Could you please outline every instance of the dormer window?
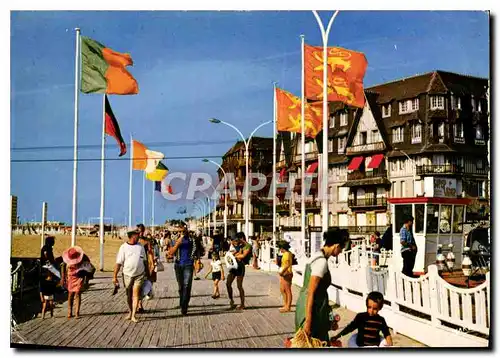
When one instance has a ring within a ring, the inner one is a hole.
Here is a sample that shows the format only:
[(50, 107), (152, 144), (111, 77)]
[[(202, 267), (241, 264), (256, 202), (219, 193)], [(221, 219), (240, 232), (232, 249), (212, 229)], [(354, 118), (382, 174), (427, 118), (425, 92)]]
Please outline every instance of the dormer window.
[(477, 125), (476, 128), (476, 139), (482, 140), (484, 139), (484, 135), (482, 127), (479, 125)]
[(444, 97), (442, 96), (430, 96), (430, 108), (431, 110), (435, 110), (444, 109)]
[(415, 99), (400, 101), (399, 104), (399, 113), (402, 114), (413, 112), (418, 110), (419, 108), (419, 99), (417, 98), (413, 98)]
[(476, 112), (477, 110), (476, 104), (477, 100), (473, 97), (475, 96), (471, 96), (471, 104), (472, 112)]
[(334, 128), (335, 115), (334, 117), (334, 115), (330, 115), (329, 120), (329, 128)]
[(422, 137), (422, 128), (420, 123), (419, 123), (412, 125), (412, 138), (411, 140), (412, 144), (417, 143), (421, 143)]
[(395, 143), (403, 142), (404, 127), (400, 126), (392, 129), (392, 142)]
[(391, 115), (391, 105), (389, 104), (385, 104), (387, 105), (382, 105), (382, 117), (385, 118), (390, 117)]
[(347, 113), (344, 112), (340, 114), (340, 126), (347, 126), (348, 124), (348, 118)]
[(460, 97), (453, 95), (451, 97), (451, 109), (454, 110), (460, 110), (461, 108), (461, 101)]

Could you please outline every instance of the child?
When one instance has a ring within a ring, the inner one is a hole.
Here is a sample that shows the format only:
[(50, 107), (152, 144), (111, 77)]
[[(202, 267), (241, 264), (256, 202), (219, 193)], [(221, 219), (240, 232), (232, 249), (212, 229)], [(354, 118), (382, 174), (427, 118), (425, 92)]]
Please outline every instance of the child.
[(68, 300), (68, 313), (67, 318), (70, 319), (73, 315), (73, 304), (75, 301), (75, 319), (79, 319), (80, 315), (81, 293), (83, 289), (84, 277), (82, 267), (82, 262), (84, 254), (82, 249), (78, 246), (73, 246), (63, 252), (63, 259), (67, 266), (67, 273), (65, 276), (67, 280)]
[[(384, 301), (383, 295), (378, 292), (372, 292), (368, 294), (366, 301), (367, 312), (357, 314), (354, 320), (350, 323), (338, 334), (332, 337), (332, 342), (343, 336), (357, 329), (358, 333), (352, 336), (349, 341), (349, 347), (355, 347), (378, 346), (383, 347), (388, 346), (392, 346), (393, 344), (389, 329), (384, 318), (377, 314), (382, 309)], [(385, 339), (381, 341), (380, 333), (381, 331)]]
[(53, 316), (54, 300), (54, 296), (57, 283), (53, 274), (48, 270), (44, 270), (44, 277), (40, 283), (40, 287), (42, 306), (42, 319), (44, 319), (46, 311), (49, 310), (52, 318)]
[(278, 310), (282, 313), (291, 312), (292, 296), (292, 292), (291, 288), (293, 276), (292, 266), (293, 260), (293, 255), (290, 251), (290, 244), (285, 241), (278, 243), (278, 247), (282, 256), (281, 261), (281, 265), (279, 270), (280, 282), (280, 290), (283, 296), (284, 305)]
[(213, 299), (216, 299), (220, 297), (219, 287), (218, 285), (220, 281), (220, 280), (224, 281), (224, 271), (220, 259), (219, 255), (216, 251), (212, 253), (212, 257), (211, 266), (209, 271), (206, 275), (205, 277), (206, 279), (211, 272), (212, 274), (212, 279), (214, 282), (214, 292), (212, 296)]

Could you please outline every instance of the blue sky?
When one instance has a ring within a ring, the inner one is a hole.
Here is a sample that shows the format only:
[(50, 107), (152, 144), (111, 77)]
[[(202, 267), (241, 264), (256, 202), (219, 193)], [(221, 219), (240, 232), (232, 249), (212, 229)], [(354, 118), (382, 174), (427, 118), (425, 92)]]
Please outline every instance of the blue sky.
[[(165, 153), (167, 166), (173, 171), (205, 171), (215, 175), (215, 166), (203, 163), (198, 159), (167, 159), (180, 156), (222, 156), (238, 138), (231, 128), (209, 123), (208, 118), (215, 117), (231, 122), (248, 135), (257, 125), (272, 118), (273, 99), (272, 82), (296, 94), (300, 95), (300, 34), (304, 34), (308, 44), (321, 45), (319, 28), (312, 13), (303, 11), (253, 12), (99, 12), (28, 11), (11, 13), (11, 148), (65, 146), (69, 149), (11, 150), (11, 160), (71, 159), (73, 139), (75, 27), (80, 27), (83, 35), (88, 36), (117, 51), (130, 53), (135, 63), (130, 71), (139, 82), (140, 94), (133, 96), (110, 96), (110, 102), (127, 142), (130, 133), (144, 143), (162, 142), (166, 145), (150, 147)], [(485, 12), (395, 11), (341, 11), (333, 25), (329, 44), (364, 52), (369, 62), (364, 87), (438, 69), (484, 77), (489, 77), (489, 18)], [(72, 161), (11, 163), (11, 193), (18, 196), (18, 213), (22, 220), (41, 220), (41, 202), (48, 201), (50, 218), (71, 223)], [(79, 150), (79, 158), (100, 158), (100, 135), (102, 128), (102, 96), (80, 94), (79, 144), (96, 146)], [(106, 215), (123, 224), (128, 216), (129, 166), (128, 161), (107, 161), (106, 166)], [(78, 163), (78, 222), (87, 222), (88, 218), (99, 216), (100, 194), (100, 162), (91, 161)], [(155, 208), (156, 224), (177, 217), (178, 206), (192, 204), (183, 202), (166, 202), (157, 196)], [(135, 171), (133, 191), (133, 223), (142, 221), (142, 175)], [(146, 217), (150, 219), (152, 182), (146, 182)], [(119, 151), (113, 139), (108, 137), (107, 158), (116, 158)], [(272, 136), (271, 125), (262, 128), (257, 135)], [(328, 14), (321, 12), (325, 22)], [(193, 144), (199, 141), (211, 144)]]

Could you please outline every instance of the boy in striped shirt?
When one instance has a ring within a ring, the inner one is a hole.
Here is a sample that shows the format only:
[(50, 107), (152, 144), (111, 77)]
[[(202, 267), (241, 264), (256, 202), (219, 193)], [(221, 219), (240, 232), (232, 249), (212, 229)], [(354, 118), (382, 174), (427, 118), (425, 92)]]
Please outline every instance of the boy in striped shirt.
[[(378, 346), (383, 347), (388, 346), (392, 346), (393, 344), (389, 329), (384, 318), (377, 314), (383, 306), (384, 300), (382, 293), (376, 292), (372, 292), (368, 294), (366, 301), (367, 311), (362, 313), (357, 314), (353, 321), (346, 326), (341, 332), (333, 337), (332, 342), (343, 336), (356, 330), (358, 330), (357, 334), (353, 335), (349, 341), (349, 346), (358, 347)], [(381, 339), (380, 332), (385, 339)]]

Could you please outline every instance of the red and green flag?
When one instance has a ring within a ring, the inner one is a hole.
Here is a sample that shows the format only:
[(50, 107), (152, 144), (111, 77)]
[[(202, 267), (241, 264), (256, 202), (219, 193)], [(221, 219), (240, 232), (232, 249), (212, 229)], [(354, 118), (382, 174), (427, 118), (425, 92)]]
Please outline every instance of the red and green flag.
[(105, 96), (105, 133), (110, 136), (116, 139), (120, 148), (120, 152), (119, 157), (123, 156), (127, 151), (126, 145), (124, 141), (117, 121), (110, 106), (107, 96)]
[(88, 37), (82, 36), (81, 39), (81, 91), (84, 93), (101, 93), (123, 95), (137, 94), (139, 92), (137, 80), (127, 71), (126, 67), (133, 64), (132, 57), (128, 54), (119, 53)]

